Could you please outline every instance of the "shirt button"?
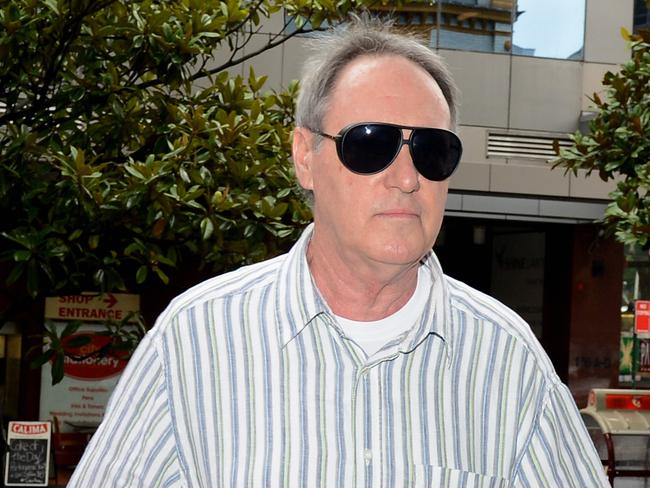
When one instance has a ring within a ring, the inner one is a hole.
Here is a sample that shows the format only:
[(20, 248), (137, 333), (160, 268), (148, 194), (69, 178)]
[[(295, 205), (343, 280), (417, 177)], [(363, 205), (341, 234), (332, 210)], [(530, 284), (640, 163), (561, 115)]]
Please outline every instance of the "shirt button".
[(370, 449), (365, 449), (364, 453), (364, 457), (366, 465), (369, 465), (372, 459), (372, 453)]

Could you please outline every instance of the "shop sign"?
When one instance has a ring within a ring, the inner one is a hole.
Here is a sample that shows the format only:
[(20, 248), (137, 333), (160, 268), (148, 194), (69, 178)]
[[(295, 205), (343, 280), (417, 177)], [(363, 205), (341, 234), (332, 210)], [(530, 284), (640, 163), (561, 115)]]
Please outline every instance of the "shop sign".
[[(121, 373), (128, 363), (125, 358), (109, 355), (102, 357), (89, 357), (79, 361), (66, 356), (64, 360), (64, 375), (62, 380), (53, 386), (51, 381), (52, 367), (50, 362), (43, 365), (41, 375), (40, 420), (51, 420), (56, 416), (60, 421), (61, 432), (68, 432), (77, 429), (95, 429), (103, 418), (106, 405)], [(83, 324), (76, 333), (67, 339), (86, 334), (92, 341), (76, 351), (67, 348), (67, 352), (77, 353), (81, 356), (86, 356), (101, 348), (111, 338), (97, 333), (105, 330), (104, 326), (97, 324)], [(59, 334), (67, 323), (54, 323), (53, 325)]]
[[(129, 354), (125, 351), (117, 351), (100, 357), (92, 355), (109, 344), (112, 338), (102, 333), (107, 329), (99, 321), (113, 320), (120, 321), (139, 312), (139, 296), (126, 294), (85, 294), (47, 298), (46, 305), (45, 318), (50, 320), (50, 327), (54, 327), (58, 335), (72, 321), (80, 321), (81, 325), (74, 334), (66, 337), (63, 344), (67, 354), (64, 360), (64, 375), (62, 381), (55, 385), (51, 384), (52, 365), (48, 361), (42, 368), (40, 412), (40, 420), (51, 420), (56, 416), (60, 421), (61, 430), (65, 432), (77, 429), (93, 429), (101, 422), (108, 401), (121, 373), (127, 365)], [(82, 336), (87, 338), (83, 346), (73, 347), (65, 343), (72, 341), (72, 346), (81, 342), (72, 340)]]
[(639, 358), (639, 347), (634, 348), (635, 340), (630, 332), (622, 332), (620, 339), (619, 379), (619, 382), (626, 383), (635, 380), (640, 380), (641, 378), (637, 371), (633, 371), (635, 362), (638, 364)]
[(650, 333), (650, 300), (635, 300), (635, 331), (637, 334), (642, 333)]
[(650, 371), (650, 339), (646, 338), (638, 338), (639, 348), (639, 372), (647, 376)]
[(67, 321), (78, 320), (83, 322), (92, 321), (122, 321), (130, 315), (139, 312), (139, 295), (110, 293), (102, 294), (94, 294), (88, 293), (80, 295), (71, 295), (46, 298), (45, 318), (60, 321)]
[(48, 476), (50, 455), (51, 423), (45, 422), (10, 421), (8, 426), (7, 449), (5, 460), (4, 486), (48, 486)]

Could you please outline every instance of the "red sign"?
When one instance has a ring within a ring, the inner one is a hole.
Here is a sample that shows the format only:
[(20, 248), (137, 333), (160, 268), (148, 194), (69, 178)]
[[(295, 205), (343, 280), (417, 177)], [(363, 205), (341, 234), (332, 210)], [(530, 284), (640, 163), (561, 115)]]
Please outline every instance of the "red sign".
[(635, 303), (635, 333), (646, 333), (650, 332), (650, 301), (646, 300), (637, 300)]
[(610, 409), (627, 410), (650, 410), (650, 396), (644, 395), (622, 394), (606, 394), (606, 408)]
[(49, 430), (50, 424), (45, 422), (41, 423), (31, 422), (10, 422), (11, 425), (10, 432), (18, 434), (27, 435), (31, 435), (48, 434)]
[[(127, 365), (127, 361), (124, 357), (128, 354), (112, 354), (101, 357), (96, 357), (92, 355), (107, 345), (111, 341), (110, 337), (92, 332), (82, 332), (66, 337), (65, 342), (68, 342), (74, 338), (82, 336), (88, 337), (89, 342), (81, 347), (73, 348), (64, 343), (66, 354), (64, 361), (64, 374), (69, 377), (75, 378), (81, 380), (94, 380), (110, 378), (122, 372)], [(80, 359), (76, 360), (70, 357), (70, 355)]]

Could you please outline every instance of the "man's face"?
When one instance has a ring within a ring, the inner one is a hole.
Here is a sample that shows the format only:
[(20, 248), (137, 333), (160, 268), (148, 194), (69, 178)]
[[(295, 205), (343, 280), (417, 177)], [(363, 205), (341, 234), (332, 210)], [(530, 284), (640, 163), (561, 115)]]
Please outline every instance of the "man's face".
[[(294, 144), (294, 162), (301, 186), (314, 192), (314, 219), (315, 227), (312, 245), (317, 243), (319, 250), (330, 253), (350, 266), (372, 267), (391, 265), (401, 268), (411, 266), (430, 250), (437, 236), (441, 224), (448, 187), (447, 181), (437, 182), (428, 180), (418, 173), (412, 162), (408, 147), (404, 145), (394, 162), (382, 172), (371, 175), (358, 175), (345, 168), (338, 158), (334, 141), (325, 139), (314, 149), (314, 134), (300, 127), (296, 132)], [(448, 106), (439, 87), (425, 70), (404, 58), (393, 56), (363, 56), (348, 64), (340, 73), (331, 96), (329, 108), (321, 129), (326, 133), (334, 135), (347, 125), (359, 122), (386, 122), (408, 126), (449, 128), (450, 118)], [(404, 130), (404, 137), (408, 138), (410, 131)]]

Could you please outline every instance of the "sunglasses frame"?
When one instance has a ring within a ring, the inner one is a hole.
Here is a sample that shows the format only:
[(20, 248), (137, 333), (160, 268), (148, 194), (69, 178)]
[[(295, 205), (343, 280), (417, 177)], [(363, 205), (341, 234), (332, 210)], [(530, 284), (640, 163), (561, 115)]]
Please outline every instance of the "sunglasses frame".
[[(455, 172), (459, 165), (462, 154), (462, 144), (457, 134), (447, 129), (430, 127), (407, 126), (383, 122), (358, 122), (346, 126), (339, 131), (337, 135), (331, 135), (319, 130), (311, 129), (307, 129), (315, 134), (332, 140), (336, 143), (337, 154), (340, 161), (347, 169), (356, 174), (365, 175), (372, 175), (377, 174), (387, 169), (396, 160), (404, 145), (408, 145), (412, 162), (420, 174), (431, 181), (445, 181)], [(354, 169), (345, 160), (343, 152), (343, 147), (346, 137), (350, 131), (358, 127), (368, 126), (373, 125), (396, 128), (400, 131), (401, 141), (391, 160), (384, 166), (376, 171), (366, 172), (362, 172)], [(459, 148), (457, 161), (456, 161), (452, 171), (444, 179), (432, 179), (425, 176), (419, 168), (415, 160), (413, 146), (413, 138), (418, 130), (434, 131), (449, 134), (457, 143)], [(409, 137), (405, 140), (403, 130), (411, 130)]]

